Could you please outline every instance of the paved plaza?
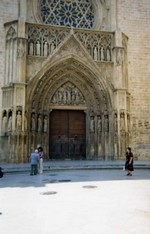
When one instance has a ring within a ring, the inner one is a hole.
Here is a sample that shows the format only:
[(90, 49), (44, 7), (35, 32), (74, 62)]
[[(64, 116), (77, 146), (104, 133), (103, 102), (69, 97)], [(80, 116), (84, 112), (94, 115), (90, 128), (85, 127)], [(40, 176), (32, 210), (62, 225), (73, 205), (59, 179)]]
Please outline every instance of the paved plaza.
[(35, 176), (30, 176), (28, 172), (16, 173), (5, 173), (4, 177), (0, 180), (0, 233), (3, 234), (150, 234), (150, 169), (138, 169), (134, 171), (134, 175), (131, 177), (126, 176), (124, 171), (119, 169), (71, 170), (51, 170), (51, 169)]

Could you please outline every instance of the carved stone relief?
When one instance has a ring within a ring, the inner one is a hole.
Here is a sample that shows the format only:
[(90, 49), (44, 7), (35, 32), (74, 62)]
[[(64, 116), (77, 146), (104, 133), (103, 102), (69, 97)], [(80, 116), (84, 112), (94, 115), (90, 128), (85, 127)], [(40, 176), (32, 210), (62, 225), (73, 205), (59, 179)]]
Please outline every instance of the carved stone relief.
[(68, 105), (85, 105), (85, 100), (82, 94), (78, 89), (78, 88), (73, 85), (72, 83), (68, 82), (67, 83), (60, 87), (55, 93), (52, 98), (51, 103), (52, 104), (56, 104), (63, 105), (67, 104)]
[[(28, 38), (28, 55), (35, 56), (49, 56), (53, 53), (54, 49), (55, 51), (61, 42), (68, 38), (67, 37), (67, 36), (71, 38), (73, 34), (76, 36), (83, 46), (84, 46), (95, 61), (112, 61), (112, 41), (113, 35), (110, 33), (105, 34), (101, 32), (95, 32), (97, 33), (91, 32), (89, 31), (85, 33), (84, 31), (82, 32), (75, 29), (74, 30), (59, 28), (54, 29), (54, 26), (51, 30), (50, 27), (44, 28), (37, 27), (36, 25), (29, 25), (27, 26)], [(79, 44), (74, 37), (74, 41), (69, 39), (69, 43), (63, 45), (63, 49), (59, 52), (62, 57), (66, 52), (70, 51), (70, 53), (79, 54), (81, 58), (82, 57), (84, 56), (79, 47)], [(68, 49), (69, 46), (69, 51)]]

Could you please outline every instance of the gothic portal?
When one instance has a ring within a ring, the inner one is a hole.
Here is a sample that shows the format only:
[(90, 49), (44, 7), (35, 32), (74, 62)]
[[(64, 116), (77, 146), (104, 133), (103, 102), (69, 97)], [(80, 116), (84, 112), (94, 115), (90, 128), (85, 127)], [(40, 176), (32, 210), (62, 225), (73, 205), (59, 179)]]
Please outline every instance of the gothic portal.
[[(22, 14), (14, 21), (5, 24), (6, 40), (5, 63), (5, 75), (4, 84), (2, 88), (2, 104), (1, 127), (2, 136), (5, 155), (4, 161), (15, 162), (26, 162), (31, 152), (39, 145), (43, 146), (46, 159), (79, 159), (102, 160), (120, 159), (124, 157), (125, 149), (130, 140), (130, 124), (131, 120), (130, 111), (130, 94), (128, 91), (128, 81), (127, 48), (128, 40), (127, 36), (116, 29), (114, 30), (112, 22), (116, 21), (115, 14), (116, 1), (103, 1), (97, 0), (93, 1), (87, 0), (82, 1), (78, 0), (73, 1), (69, 0), (58, 1), (50, 0), (36, 0), (32, 1), (20, 1), (20, 11)], [(24, 9), (28, 9), (25, 13)]]

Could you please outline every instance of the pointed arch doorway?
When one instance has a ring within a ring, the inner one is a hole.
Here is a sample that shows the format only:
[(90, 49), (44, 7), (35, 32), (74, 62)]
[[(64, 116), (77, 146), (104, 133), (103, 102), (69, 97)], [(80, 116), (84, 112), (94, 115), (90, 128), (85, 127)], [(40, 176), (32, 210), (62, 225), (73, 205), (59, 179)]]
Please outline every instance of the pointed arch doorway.
[(50, 114), (50, 140), (49, 144), (50, 152), (50, 157), (51, 159), (60, 160), (77, 160), (86, 159), (86, 139), (85, 114), (83, 110), (53, 110)]

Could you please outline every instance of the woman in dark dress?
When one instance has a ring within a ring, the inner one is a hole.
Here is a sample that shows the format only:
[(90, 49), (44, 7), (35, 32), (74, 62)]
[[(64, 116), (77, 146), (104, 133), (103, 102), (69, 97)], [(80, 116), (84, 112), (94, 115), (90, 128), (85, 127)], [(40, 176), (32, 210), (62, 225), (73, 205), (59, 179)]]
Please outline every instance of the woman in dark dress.
[(128, 173), (127, 172), (127, 176), (132, 176), (132, 171), (134, 171), (133, 164), (133, 154), (130, 147), (127, 148), (126, 156), (125, 169)]

